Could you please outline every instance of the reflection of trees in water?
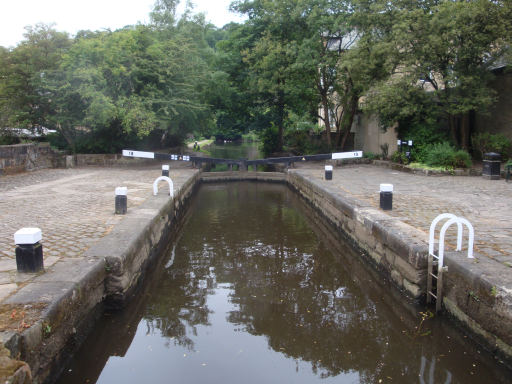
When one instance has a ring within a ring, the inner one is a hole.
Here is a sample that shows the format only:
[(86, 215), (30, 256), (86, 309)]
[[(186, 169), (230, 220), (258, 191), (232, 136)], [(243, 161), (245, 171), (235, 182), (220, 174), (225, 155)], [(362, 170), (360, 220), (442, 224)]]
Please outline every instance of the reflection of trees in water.
[[(230, 312), (229, 321), (235, 324), (244, 326), (246, 331), (255, 335), (265, 335), (271, 348), (293, 358), (311, 362), (313, 371), (323, 377), (333, 376), (356, 369), (371, 382), (380, 369), (376, 367), (376, 363), (385, 353), (388, 327), (379, 322), (374, 305), (366, 299), (365, 295), (353, 287), (344, 285), (343, 278), (337, 261), (318, 244), (318, 248), (310, 255), (303, 255), (298, 251), (284, 244), (281, 254), (271, 257), (266, 253), (251, 263), (241, 260), (240, 265), (254, 265), (258, 268), (240, 268), (229, 272), (238, 274), (231, 301), (237, 305), (238, 310)], [(238, 257), (243, 259), (244, 252), (239, 252)]]
[(154, 333), (156, 329), (160, 330), (161, 334), (173, 341), (175, 345), (181, 345), (193, 351), (194, 346), (193, 341), (187, 336), (187, 332), (197, 335), (196, 326), (201, 325), (209, 325), (208, 318), (210, 311), (206, 304), (206, 296), (213, 285), (213, 277), (204, 273), (204, 269), (208, 270), (208, 266), (196, 264), (190, 259), (180, 256), (169, 270), (161, 277), (160, 282), (152, 293), (151, 300), (147, 305), (144, 317), (146, 321), (148, 333)]
[[(375, 383), (381, 378), (393, 378), (393, 382), (417, 382), (423, 356), (436, 356), (436, 350), (431, 346), (420, 346), (403, 333), (403, 323), (363, 285), (353, 283), (353, 277), (344, 270), (342, 258), (333, 256), (316, 237), (303, 218), (287, 200), (293, 199), (286, 191), (268, 186), (259, 192), (258, 184), (239, 184), (237, 189), (228, 186), (217, 186), (206, 194), (199, 192), (195, 214), (191, 219), (177, 246), (175, 263), (165, 274), (155, 291), (145, 314), (149, 333), (158, 329), (175, 343), (193, 349), (193, 340), (186, 335), (195, 334), (198, 325), (209, 325), (208, 317), (211, 312), (206, 304), (206, 298), (219, 283), (228, 283), (232, 289), (230, 300), (236, 309), (229, 313), (228, 321), (254, 335), (264, 336), (272, 349), (294, 359), (309, 362), (314, 373), (324, 378), (350, 372), (358, 372), (360, 383)], [(447, 372), (444, 368), (424, 376), (444, 384)]]

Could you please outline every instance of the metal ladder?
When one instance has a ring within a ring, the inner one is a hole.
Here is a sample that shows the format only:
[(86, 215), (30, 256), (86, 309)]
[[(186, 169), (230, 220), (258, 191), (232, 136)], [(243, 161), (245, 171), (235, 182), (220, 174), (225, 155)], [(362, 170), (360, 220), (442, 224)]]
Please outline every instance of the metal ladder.
[[(448, 272), (448, 267), (444, 265), (445, 233), (452, 224), (457, 224), (457, 246), (456, 251), (462, 251), (462, 246), (463, 224), (467, 227), (469, 232), (468, 245), (468, 258), (473, 258), (474, 231), (473, 227), (469, 221), (463, 218), (450, 213), (444, 213), (437, 216), (432, 222), (430, 227), (429, 236), (428, 274), (427, 275), (427, 304), (431, 303), (433, 297), (436, 301), (436, 312), (441, 311), (442, 301), (443, 273)], [(442, 227), (440, 233), (438, 255), (435, 254), (435, 230), (438, 223), (444, 219), (449, 219)], [(434, 293), (433, 280), (436, 279), (435, 289)]]

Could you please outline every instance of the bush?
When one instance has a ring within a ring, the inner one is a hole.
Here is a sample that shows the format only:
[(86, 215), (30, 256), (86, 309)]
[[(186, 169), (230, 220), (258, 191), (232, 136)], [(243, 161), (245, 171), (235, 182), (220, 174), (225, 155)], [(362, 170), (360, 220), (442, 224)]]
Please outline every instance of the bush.
[(399, 126), (399, 137), (401, 137), (405, 140), (413, 140), (413, 145), (411, 153), (411, 161), (425, 162), (426, 155), (432, 145), (437, 143), (450, 141), (449, 140), (446, 129), (442, 129), (444, 125), (442, 121), (434, 121), (426, 120), (421, 122), (415, 121), (402, 121)]
[(271, 125), (269, 126), (262, 132), (260, 137), (262, 142), (262, 149), (263, 155), (267, 157), (273, 153), (279, 152), (281, 149), (279, 145), (279, 132), (278, 127), (271, 123)]
[(454, 163), (453, 163), (455, 168), (469, 168), (472, 166), (472, 162), (471, 157), (469, 153), (463, 150), (459, 150), (455, 152), (454, 157)]
[(425, 149), (426, 154), (424, 162), (429, 166), (433, 167), (456, 168), (461, 167), (465, 168), (471, 166), (471, 160), (470, 155), (466, 151), (460, 150), (455, 150), (447, 141), (446, 142), (434, 144)]
[(376, 160), (380, 159), (380, 155), (376, 154), (372, 152), (364, 152), (363, 157), (368, 159), (371, 160)]
[(479, 155), (481, 159), (485, 153), (491, 152), (495, 152), (501, 154), (503, 160), (506, 161), (510, 157), (512, 150), (512, 142), (505, 136), (501, 134), (491, 134), (487, 132), (481, 132), (483, 133), (474, 134), (472, 137), (472, 142), (473, 148)]
[(19, 137), (8, 135), (0, 135), (0, 145), (9, 145), (18, 144), (22, 141), (19, 138)]
[(405, 152), (403, 152), (397, 151), (393, 153), (391, 157), (391, 161), (398, 163), (405, 164), (408, 162), (407, 156), (406, 156)]

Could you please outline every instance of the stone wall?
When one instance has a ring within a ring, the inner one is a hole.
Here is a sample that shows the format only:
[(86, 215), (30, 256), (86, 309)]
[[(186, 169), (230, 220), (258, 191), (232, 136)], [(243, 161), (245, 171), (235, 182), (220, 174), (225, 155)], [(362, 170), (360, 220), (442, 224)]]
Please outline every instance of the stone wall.
[(373, 115), (358, 114), (352, 128), (355, 133), (354, 140), (354, 149), (361, 150), (365, 152), (371, 152), (377, 154), (382, 154), (381, 146), (388, 144), (388, 154), (389, 156), (398, 149), (397, 142), (397, 134), (394, 126), (384, 131), (380, 127), (377, 117)]
[(5, 145), (0, 146), (0, 174), (5, 173), (5, 174), (22, 172), (54, 167), (56, 155), (50, 147), (49, 143), (31, 143), (29, 144)]
[(296, 173), (290, 172), (288, 178), (288, 182), (291, 188), (295, 190), (335, 228), (336, 232), (343, 233), (349, 241), (362, 251), (361, 258), (372, 264), (393, 282), (395, 286), (412, 299), (419, 300), (426, 290), (426, 272), (428, 249), (425, 241), (426, 234), (368, 205), (363, 204), (355, 199), (348, 196), (343, 196), (323, 186)]
[[(35, 383), (50, 382), (57, 377), (67, 362), (87, 335), (105, 306), (122, 306), (142, 280), (150, 264), (166, 247), (171, 237), (182, 223), (190, 199), (199, 183), (199, 170), (175, 192), (174, 199), (163, 193), (148, 199), (134, 209), (104, 237), (75, 260), (60, 261), (49, 271), (36, 277), (32, 284), (40, 291), (47, 292), (46, 299), (50, 304), (42, 309), (41, 318), (32, 326), (21, 333), (12, 331), (0, 333), (0, 341), (10, 350), (11, 354), (29, 364)], [(30, 294), (18, 292), (9, 298), (9, 304), (21, 306), (34, 301)]]
[[(423, 301), (426, 291), (428, 240), (425, 233), (365, 203), (343, 194), (336, 187), (326, 186), (291, 171), (288, 175), (288, 184), (293, 189), (324, 218), (335, 234), (343, 237), (361, 251), (357, 253), (363, 262), (371, 265), (408, 297), (416, 301)], [(512, 275), (502, 273), (503, 265), (485, 257), (478, 258), (478, 263), (467, 263), (465, 254), (458, 252), (446, 252), (445, 263), (450, 273), (444, 274), (443, 299), (444, 310), (474, 339), (498, 358), (512, 366), (512, 294), (508, 288), (512, 285)]]
[(87, 154), (67, 155), (54, 152), (48, 143), (31, 143), (29, 144), (5, 145), (0, 147), (0, 174), (10, 174), (48, 168), (68, 168), (90, 166), (112, 167), (117, 166), (129, 166), (134, 164), (153, 163), (153, 159), (126, 158), (120, 154)]

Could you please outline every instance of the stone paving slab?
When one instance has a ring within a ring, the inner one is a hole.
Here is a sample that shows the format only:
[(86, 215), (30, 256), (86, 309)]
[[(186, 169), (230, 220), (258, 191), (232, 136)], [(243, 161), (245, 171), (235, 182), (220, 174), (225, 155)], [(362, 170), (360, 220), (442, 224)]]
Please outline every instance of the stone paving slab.
[[(389, 183), (394, 185), (393, 202), (393, 210), (386, 213), (428, 234), (431, 222), (438, 214), (447, 212), (467, 218), (475, 228), (475, 252), (512, 268), (512, 183), (507, 183), (503, 180), (489, 180), (476, 176), (430, 176), (400, 172), (386, 168), (369, 165), (351, 165), (334, 168), (332, 180), (325, 180), (323, 167), (311, 164), (302, 164), (296, 169), (291, 170), (314, 180), (334, 186), (345, 194), (379, 209), (379, 184)], [(448, 248), (454, 249), (456, 241), (456, 231), (454, 226), (447, 233)], [(467, 247), (467, 234), (465, 234), (463, 249)], [(441, 230), (439, 224), (437, 230)]]
[[(9, 299), (14, 293), (24, 290), (34, 292), (37, 287), (29, 287), (34, 274), (16, 273), (14, 232), (23, 227), (41, 227), (45, 268), (62, 274), (71, 273), (69, 279), (73, 282), (73, 271), (83, 263), (82, 254), (112, 230), (114, 226), (123, 220), (125, 216), (114, 214), (115, 188), (119, 186), (126, 186), (128, 190), (128, 212), (152, 195), (152, 183), (161, 173), (161, 165), (155, 162), (155, 164), (120, 168), (99, 168), (49, 169), (0, 177), (0, 304), (9, 303)], [(196, 170), (185, 164), (172, 163), (170, 176), (174, 183), (175, 190), (185, 183)], [(161, 193), (168, 193), (168, 186), (160, 183)], [(50, 281), (44, 284), (52, 285)]]

